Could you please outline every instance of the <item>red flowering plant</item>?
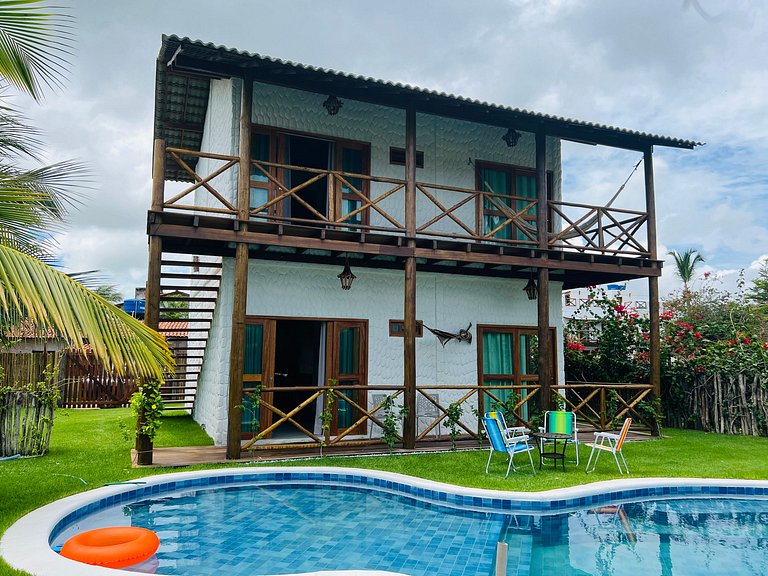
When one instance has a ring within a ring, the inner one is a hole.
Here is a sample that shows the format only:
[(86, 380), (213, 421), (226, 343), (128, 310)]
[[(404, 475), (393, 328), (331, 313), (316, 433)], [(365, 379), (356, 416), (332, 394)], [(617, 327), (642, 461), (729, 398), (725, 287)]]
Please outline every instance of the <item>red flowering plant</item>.
[(619, 300), (608, 296), (604, 290), (592, 287), (588, 293), (588, 297), (576, 310), (573, 317), (565, 325), (565, 360), (566, 380), (590, 382), (648, 382), (648, 319), (641, 317), (635, 308), (624, 304)]
[(664, 306), (674, 314), (664, 326), (665, 343), (669, 344), (672, 361), (676, 364), (685, 366), (689, 374), (714, 373), (731, 376), (742, 373), (768, 376), (768, 338), (766, 316), (757, 306), (745, 299), (741, 281), (739, 291), (734, 294), (718, 289), (715, 285), (716, 279), (708, 279), (699, 290), (690, 292), (684, 296), (668, 300)]

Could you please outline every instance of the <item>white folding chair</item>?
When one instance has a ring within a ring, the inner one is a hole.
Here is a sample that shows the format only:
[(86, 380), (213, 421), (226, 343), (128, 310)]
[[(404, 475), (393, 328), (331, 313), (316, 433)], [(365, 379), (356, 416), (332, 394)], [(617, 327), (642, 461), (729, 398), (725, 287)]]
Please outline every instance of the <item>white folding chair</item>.
[[(632, 418), (627, 418), (618, 434), (607, 432), (595, 432), (595, 441), (592, 443), (585, 443), (592, 448), (586, 469), (587, 474), (594, 471), (601, 452), (611, 452), (613, 455), (619, 469), (620, 474), (624, 474), (624, 470), (629, 475), (629, 471), (623, 453), (622, 448), (632, 421)], [(597, 449), (596, 455), (591, 471), (590, 464)], [(620, 456), (624, 466), (623, 470), (618, 456)]]

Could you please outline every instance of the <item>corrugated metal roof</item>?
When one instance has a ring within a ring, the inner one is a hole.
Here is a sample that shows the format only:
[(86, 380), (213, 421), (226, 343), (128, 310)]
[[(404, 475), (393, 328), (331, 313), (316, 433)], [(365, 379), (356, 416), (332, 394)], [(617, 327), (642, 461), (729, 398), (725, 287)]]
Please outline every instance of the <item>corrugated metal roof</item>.
[(421, 112), (529, 131), (543, 130), (550, 135), (590, 143), (641, 150), (656, 145), (690, 149), (703, 144), (698, 141), (676, 138), (525, 110), (405, 84), (308, 65), (172, 35), (163, 37), (161, 50), (158, 58), (156, 104), (156, 134), (179, 146), (185, 141), (192, 147), (200, 138), (194, 133), (201, 132), (207, 105), (209, 77), (251, 77), (255, 80), (325, 94), (329, 94), (401, 108), (412, 105)]

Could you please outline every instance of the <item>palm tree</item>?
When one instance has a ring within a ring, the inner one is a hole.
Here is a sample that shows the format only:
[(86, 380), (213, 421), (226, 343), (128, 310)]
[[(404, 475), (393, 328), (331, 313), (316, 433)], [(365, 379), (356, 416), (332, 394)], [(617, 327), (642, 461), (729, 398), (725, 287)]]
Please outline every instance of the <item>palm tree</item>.
[(684, 285), (683, 294), (686, 295), (690, 294), (689, 284), (693, 277), (697, 264), (704, 262), (704, 258), (695, 249), (689, 249), (682, 253), (679, 253), (673, 250), (667, 253), (674, 258), (676, 266), (676, 273), (682, 281)]
[[(83, 167), (76, 163), (66, 162), (27, 170), (16, 166), (21, 158), (38, 162), (38, 142), (36, 133), (28, 127), (17, 111), (0, 103), (0, 340), (10, 325), (24, 318), (38, 326), (52, 328), (77, 348), (84, 349), (87, 344), (100, 361), (115, 368), (118, 373), (130, 372), (138, 376), (160, 379), (173, 368), (173, 360), (164, 339), (157, 333), (115, 307), (68, 276), (40, 261), (51, 255), (50, 234), (63, 224), (68, 208), (77, 202), (76, 186), (84, 175)], [(40, 0), (1, 0), (0, 5), (0, 79), (38, 100), (42, 97), (42, 88), (60, 86), (65, 74), (70, 42), (69, 17), (46, 12)]]

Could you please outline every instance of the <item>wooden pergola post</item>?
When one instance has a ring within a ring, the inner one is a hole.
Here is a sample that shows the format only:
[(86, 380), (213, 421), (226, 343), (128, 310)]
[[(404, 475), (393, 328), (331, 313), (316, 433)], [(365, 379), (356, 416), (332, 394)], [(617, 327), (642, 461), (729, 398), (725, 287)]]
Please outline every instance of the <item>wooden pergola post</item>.
[[(161, 291), (160, 283), (161, 277), (162, 253), (162, 238), (158, 236), (149, 236), (148, 274), (146, 285), (144, 323), (153, 330), (157, 330), (159, 326), (159, 311)], [(165, 173), (165, 141), (161, 139), (154, 139), (152, 174), (153, 179), (151, 204), (150, 209), (154, 214), (155, 222), (159, 217), (157, 213), (163, 212)], [(146, 418), (142, 410), (137, 416), (137, 430), (135, 446), (138, 465), (151, 465), (153, 461), (153, 442), (149, 437), (141, 432)]]
[[(650, 331), (649, 339), (650, 349), (650, 382), (653, 388), (653, 394), (658, 398), (661, 394), (660, 328), (659, 309), (659, 289), (658, 276), (648, 276), (649, 288), (649, 309)], [(658, 260), (656, 227), (655, 192), (653, 169), (653, 150), (650, 146), (644, 152), (644, 168), (647, 221), (647, 236), (649, 259)]]
[[(234, 276), (229, 382), (227, 452), (227, 459), (239, 459), (241, 454), (242, 426), (242, 403), (245, 339), (245, 323), (247, 294), (249, 253), (247, 243), (241, 241), (236, 244)], [(238, 227), (240, 233), (247, 232), (250, 208), (251, 132), (253, 80), (247, 75), (243, 79), (243, 84), (239, 128), (239, 168), (237, 193)]]
[[(538, 274), (537, 323), (538, 331), (538, 372), (540, 388), (539, 405), (542, 410), (550, 410), (551, 402), (551, 394), (552, 376), (551, 372), (552, 356), (549, 331), (550, 327), (549, 317), (550, 313), (549, 298), (549, 269), (545, 267), (538, 267)], [(546, 167), (546, 134), (540, 131), (535, 133), (537, 203), (536, 213), (537, 219), (538, 248), (541, 252), (543, 260), (547, 258), (548, 244), (549, 218)]]
[[(416, 430), (416, 355), (415, 351), (416, 339), (416, 260), (414, 255), (406, 257), (404, 265), (404, 405), (407, 411), (403, 423), (403, 432), (404, 448), (411, 449), (415, 448)], [(415, 249), (416, 223), (416, 110), (411, 105), (406, 111), (405, 177), (406, 181), (405, 196), (405, 221), (407, 242), (410, 249)]]

